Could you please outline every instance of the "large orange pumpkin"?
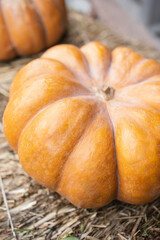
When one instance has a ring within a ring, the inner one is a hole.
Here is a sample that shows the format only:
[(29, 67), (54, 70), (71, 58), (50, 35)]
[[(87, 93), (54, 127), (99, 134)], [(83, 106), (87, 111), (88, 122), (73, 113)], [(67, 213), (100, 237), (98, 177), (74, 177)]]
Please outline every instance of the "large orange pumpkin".
[(56, 191), (79, 207), (100, 207), (115, 199), (134, 204), (138, 204), (150, 202), (160, 196), (160, 64), (153, 60), (147, 60), (127, 47), (119, 47), (111, 52), (106, 46), (97, 42), (92, 42), (85, 45), (80, 49), (72, 45), (59, 45), (48, 50), (38, 59), (31, 62), (20, 70), (13, 82), (10, 93), (10, 99), (4, 114), (4, 130), (10, 146), (18, 152), (21, 163), (28, 174), (41, 184)]
[(0, 60), (8, 60), (13, 58), (17, 56), (22, 56), (37, 53), (43, 49), (53, 45), (59, 40), (63, 33), (66, 25), (66, 13), (65, 9), (64, 0), (1, 0), (0, 3)]

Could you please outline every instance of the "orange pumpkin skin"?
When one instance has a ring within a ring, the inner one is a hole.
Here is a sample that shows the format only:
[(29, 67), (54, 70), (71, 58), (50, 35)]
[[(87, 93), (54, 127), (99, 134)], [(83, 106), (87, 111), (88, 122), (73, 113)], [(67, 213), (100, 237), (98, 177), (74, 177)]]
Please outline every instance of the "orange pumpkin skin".
[(13, 82), (10, 93), (10, 99), (4, 113), (4, 131), (10, 145), (14, 150), (18, 151), (20, 162), (28, 174), (41, 184), (56, 191), (69, 200), (76, 206), (90, 208), (103, 206), (115, 199), (134, 204), (142, 204), (152, 201), (160, 196), (160, 64), (153, 60), (147, 60), (127, 47), (119, 47), (111, 52), (106, 46), (97, 42), (92, 42), (85, 45), (80, 49), (72, 45), (61, 45), (53, 47), (44, 53), (41, 58), (31, 62), (20, 70)]
[(67, 22), (66, 17), (66, 12), (65, 7), (64, 0), (2, 0), (0, 2), (0, 61), (9, 60), (17, 56), (24, 56), (34, 54), (39, 52), (43, 49), (51, 46), (58, 42), (60, 38), (64, 32)]

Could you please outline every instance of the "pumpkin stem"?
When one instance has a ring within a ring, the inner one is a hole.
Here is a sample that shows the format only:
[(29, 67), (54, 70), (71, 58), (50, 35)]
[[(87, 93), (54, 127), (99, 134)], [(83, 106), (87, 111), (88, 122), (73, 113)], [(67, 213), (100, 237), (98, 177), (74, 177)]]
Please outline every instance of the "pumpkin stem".
[(104, 96), (106, 101), (108, 101), (112, 99), (113, 99), (115, 91), (115, 89), (111, 87), (107, 86), (106, 86), (102, 88), (103, 94), (106, 94)]
[(114, 98), (115, 90), (115, 89), (107, 85), (107, 86), (105, 85), (101, 87), (94, 87), (92, 88), (96, 96), (106, 101), (108, 101)]

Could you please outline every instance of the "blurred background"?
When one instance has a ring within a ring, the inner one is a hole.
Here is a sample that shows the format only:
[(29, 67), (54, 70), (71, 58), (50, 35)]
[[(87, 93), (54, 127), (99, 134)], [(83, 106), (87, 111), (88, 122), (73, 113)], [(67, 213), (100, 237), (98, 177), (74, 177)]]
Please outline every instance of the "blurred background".
[(82, 13), (98, 19), (110, 28), (111, 28), (113, 32), (125, 38), (139, 41), (153, 47), (157, 48), (157, 50), (160, 50), (160, 0), (65, 0), (69, 8), (73, 9)]

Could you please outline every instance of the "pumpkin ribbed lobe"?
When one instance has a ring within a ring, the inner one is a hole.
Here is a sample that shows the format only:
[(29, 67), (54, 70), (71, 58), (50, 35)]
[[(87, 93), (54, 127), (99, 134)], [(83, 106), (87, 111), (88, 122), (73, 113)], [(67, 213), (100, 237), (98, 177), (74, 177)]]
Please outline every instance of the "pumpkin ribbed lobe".
[(158, 197), (160, 193), (160, 181), (159, 174), (160, 170), (159, 151), (160, 132), (159, 128), (160, 118), (160, 113), (156, 110), (151, 109), (144, 105), (134, 104), (133, 105), (129, 104), (128, 105), (115, 103), (108, 103), (108, 107), (112, 121), (114, 126), (115, 138), (115, 144), (117, 156), (118, 178), (119, 185), (117, 199), (131, 203), (141, 204), (152, 201)]
[(116, 169), (116, 180), (117, 186), (116, 190), (115, 199), (117, 199), (119, 191), (119, 172), (118, 168), (117, 153), (115, 139), (115, 130), (116, 132), (114, 121), (113, 122), (112, 117), (110, 113), (109, 105), (110, 105), (108, 101), (106, 105), (106, 110), (108, 114), (112, 129), (113, 135), (113, 144), (114, 154), (114, 158)]
[(1, 24), (0, 32), (1, 30), (0, 34), (1, 38), (0, 39), (0, 51), (1, 53), (0, 60), (6, 60), (11, 59), (17, 55), (18, 54), (13, 42), (12, 37), (8, 29), (8, 28), (5, 15), (3, 11), (3, 3), (4, 2), (0, 1), (0, 26)]
[(39, 22), (40, 20), (42, 30), (44, 35), (44, 48), (48, 47), (47, 46), (47, 34), (46, 29), (43, 18), (41, 15), (41, 14), (38, 8), (37, 7), (37, 6), (34, 0), (30, 0), (30, 1), (34, 8), (36, 13), (37, 13), (38, 18), (39, 16)]

